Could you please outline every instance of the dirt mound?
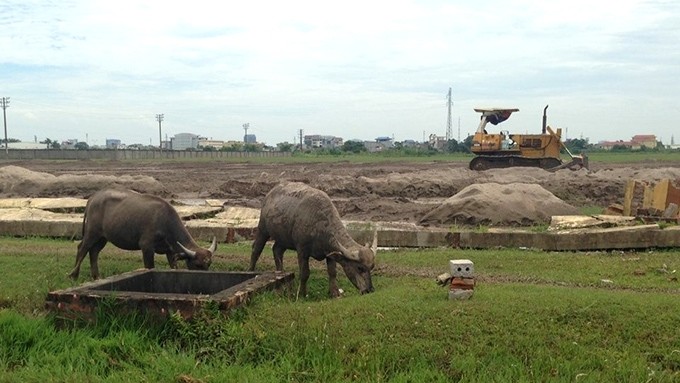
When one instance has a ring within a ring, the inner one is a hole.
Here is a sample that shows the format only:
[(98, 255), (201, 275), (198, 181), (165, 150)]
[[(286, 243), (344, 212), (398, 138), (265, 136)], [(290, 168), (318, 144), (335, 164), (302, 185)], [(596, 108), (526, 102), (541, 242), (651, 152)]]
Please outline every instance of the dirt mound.
[[(668, 178), (676, 185), (680, 185), (680, 167), (676, 163), (651, 161), (631, 164), (600, 164), (591, 162), (591, 170), (549, 172), (538, 168), (518, 168), (492, 169), (481, 172), (469, 170), (466, 162), (420, 161), (365, 163), (342, 162), (288, 163), (226, 162), (222, 161), (200, 162), (145, 162), (123, 163), (115, 161), (15, 161), (8, 164), (43, 173), (33, 176), (44, 177), (50, 174), (59, 178), (69, 176), (82, 176), (78, 181), (62, 182), (63, 188), (52, 188), (47, 191), (25, 187), (26, 195), (17, 189), (11, 192), (13, 196), (45, 196), (49, 197), (84, 196), (88, 190), (82, 190), (96, 175), (112, 177), (119, 182), (133, 178), (131, 174), (148, 176), (164, 185), (163, 192), (155, 193), (151, 187), (133, 186), (137, 190), (163, 195), (166, 190), (172, 193), (172, 197), (188, 199), (202, 198), (225, 199), (227, 205), (259, 208), (264, 195), (281, 181), (295, 181), (302, 182), (326, 192), (336, 205), (343, 219), (362, 221), (374, 220), (416, 223), (446, 200), (473, 184), (495, 183), (504, 185), (516, 183), (539, 185), (556, 197), (574, 207), (606, 207), (614, 203), (622, 203), (626, 182), (631, 179), (652, 182)], [(0, 174), (0, 196), (8, 194), (12, 186), (5, 185)]]
[(548, 223), (552, 215), (562, 215), (579, 214), (577, 209), (561, 200), (539, 185), (535, 184), (515, 183), (505, 184), (489, 183), (483, 184), (474, 184), (467, 187), (424, 216), (419, 223), (423, 225), (443, 225), (447, 224), (466, 225), (511, 226), (529, 226), (537, 224)]
[(150, 176), (132, 176), (128, 175), (118, 176), (110, 176), (89, 174), (85, 175), (63, 175), (57, 176), (46, 173), (34, 172), (21, 167), (13, 166), (0, 167), (0, 197), (62, 197), (69, 196), (86, 198), (98, 190), (110, 187), (127, 188), (140, 192), (153, 194), (161, 196), (169, 196), (170, 194), (162, 184)]

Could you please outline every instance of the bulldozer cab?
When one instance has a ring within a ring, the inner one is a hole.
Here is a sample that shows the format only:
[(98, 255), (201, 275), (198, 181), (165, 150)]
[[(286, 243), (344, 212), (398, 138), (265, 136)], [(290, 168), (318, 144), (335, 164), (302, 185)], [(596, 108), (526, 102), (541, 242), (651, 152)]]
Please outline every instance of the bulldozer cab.
[(506, 120), (510, 117), (513, 112), (519, 111), (519, 109), (513, 108), (514, 109), (494, 108), (475, 108), (474, 111), (482, 113), (479, 126), (478, 125), (477, 133), (486, 133), (485, 126), (486, 128), (487, 123), (491, 123), (493, 125), (497, 125)]

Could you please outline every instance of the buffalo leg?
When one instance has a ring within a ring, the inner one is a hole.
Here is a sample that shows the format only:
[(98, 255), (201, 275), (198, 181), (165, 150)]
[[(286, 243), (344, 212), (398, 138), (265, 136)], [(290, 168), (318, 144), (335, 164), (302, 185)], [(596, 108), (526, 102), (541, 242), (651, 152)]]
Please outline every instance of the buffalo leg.
[(71, 272), (70, 271), (69, 277), (73, 279), (77, 279), (79, 275), (81, 265), (83, 261), (85, 256), (90, 250), (98, 241), (92, 239), (92, 236), (85, 235), (77, 247), (77, 252), (75, 265)]
[(255, 266), (262, 252), (267, 241), (268, 237), (262, 233), (262, 231), (258, 229), (257, 234), (256, 232), (256, 237), (252, 245), (251, 258), (249, 268), (250, 272), (255, 270)]
[(144, 267), (148, 269), (153, 269), (155, 266), (154, 261), (154, 257), (155, 253), (153, 249), (143, 249), (142, 252), (143, 257)]
[(167, 259), (171, 269), (177, 269), (177, 258), (176, 254), (170, 251), (166, 254)]
[(298, 252), (298, 259), (300, 274), (300, 284), (299, 291), (298, 295), (305, 297), (307, 296), (307, 282), (309, 278), (310, 274), (309, 263), (309, 257), (305, 256), (305, 254), (301, 252)]
[(277, 242), (275, 242), (272, 249), (275, 263), (275, 267), (277, 271), (283, 271), (283, 257), (284, 253), (286, 250), (286, 248), (282, 246)]
[(326, 258), (328, 277), (329, 275), (329, 293), (332, 298), (336, 298), (340, 296), (339, 289), (337, 285), (337, 272), (336, 261), (330, 258)]
[(91, 270), (91, 275), (92, 279), (96, 280), (99, 276), (98, 263), (98, 256), (101, 250), (103, 249), (107, 242), (106, 238), (102, 238), (92, 246), (89, 251), (90, 266)]

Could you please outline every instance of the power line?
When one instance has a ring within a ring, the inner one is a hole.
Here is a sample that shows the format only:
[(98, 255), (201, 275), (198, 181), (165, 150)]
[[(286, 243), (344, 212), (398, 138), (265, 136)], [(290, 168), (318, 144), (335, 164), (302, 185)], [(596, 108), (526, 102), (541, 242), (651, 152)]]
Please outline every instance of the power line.
[(5, 149), (7, 156), (8, 154), (8, 144), (7, 129), (6, 114), (6, 110), (9, 106), (9, 97), (2, 97), (1, 106), (3, 110), (4, 133), (5, 139)]

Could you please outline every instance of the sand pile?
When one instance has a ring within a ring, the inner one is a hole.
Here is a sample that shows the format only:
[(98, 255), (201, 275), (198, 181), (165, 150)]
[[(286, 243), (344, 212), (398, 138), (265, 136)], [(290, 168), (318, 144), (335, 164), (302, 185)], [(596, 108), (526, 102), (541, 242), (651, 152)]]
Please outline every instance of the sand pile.
[(556, 215), (566, 215), (579, 214), (577, 209), (561, 200), (539, 185), (535, 184), (515, 183), (506, 184), (490, 183), (470, 185), (425, 215), (420, 221), (421, 225), (482, 225), (493, 226), (529, 226), (538, 224), (549, 223), (551, 216)]
[(166, 197), (170, 194), (161, 183), (149, 176), (138, 176), (68, 175), (55, 176), (47, 173), (35, 172), (15, 166), (0, 167), (0, 197), (58, 197), (69, 196), (86, 198), (98, 190), (110, 187), (127, 188), (140, 192), (153, 194)]

